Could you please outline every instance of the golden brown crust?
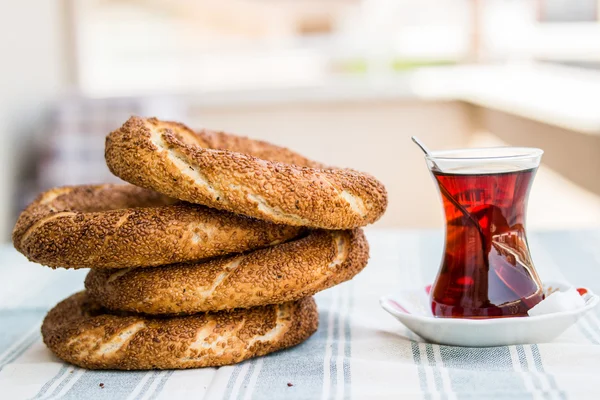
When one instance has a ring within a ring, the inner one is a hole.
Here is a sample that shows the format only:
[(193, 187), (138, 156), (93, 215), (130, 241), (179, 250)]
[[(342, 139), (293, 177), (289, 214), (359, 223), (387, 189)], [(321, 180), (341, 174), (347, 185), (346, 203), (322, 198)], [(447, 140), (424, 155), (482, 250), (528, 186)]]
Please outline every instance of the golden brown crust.
[(243, 255), (230, 256), (201, 263), (173, 265), (153, 268), (112, 271), (90, 270), (85, 282), (89, 296), (108, 309), (154, 314), (167, 314), (190, 313), (252, 307), (268, 304), (277, 304), (306, 297), (350, 279), (362, 270), (367, 264), (369, 248), (361, 229), (350, 231), (316, 231), (303, 238), (268, 248), (254, 251)]
[(274, 224), (175, 200), (152, 191), (129, 185), (85, 185), (70, 187), (56, 188), (41, 194), (20, 216), (13, 231), (14, 247), (33, 261), (53, 267), (79, 268), (84, 267), (104, 268), (143, 267), (195, 260), (260, 248), (288, 240), (301, 233), (298, 228)]
[(181, 124), (150, 119), (132, 117), (119, 129), (108, 135), (106, 142), (105, 157), (110, 170), (116, 175), (129, 182), (184, 200), (265, 220), (289, 225), (333, 229), (350, 229), (374, 222), (384, 213), (387, 205), (387, 196), (384, 186), (374, 178), (366, 174), (346, 169), (325, 169), (319, 164), (306, 159), (286, 149), (260, 142), (225, 134), (206, 131), (194, 132)]
[(178, 369), (219, 366), (237, 363), (250, 358), (263, 355), (299, 344), (315, 332), (318, 326), (318, 315), (315, 302), (311, 297), (294, 302), (229, 312), (198, 314), (182, 317), (160, 318), (123, 313), (111, 314), (89, 300), (85, 292), (80, 292), (62, 301), (49, 312), (42, 325), (42, 334), (44, 342), (52, 352), (65, 361), (89, 369), (143, 370), (148, 369)]

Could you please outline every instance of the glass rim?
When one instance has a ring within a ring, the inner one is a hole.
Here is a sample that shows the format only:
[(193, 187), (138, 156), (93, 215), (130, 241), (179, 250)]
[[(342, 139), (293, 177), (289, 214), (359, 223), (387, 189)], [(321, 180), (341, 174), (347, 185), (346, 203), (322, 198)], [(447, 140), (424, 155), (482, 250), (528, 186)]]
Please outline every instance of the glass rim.
[[(475, 161), (486, 160), (518, 160), (535, 158), (541, 156), (545, 153), (542, 149), (530, 147), (499, 146), (501, 147), (492, 147), (468, 148), (436, 151), (432, 151), (424, 157), (429, 160), (442, 160), (463, 161), (467, 161), (471, 160)], [(492, 153), (487, 155), (483, 154), (478, 156), (468, 156), (469, 153), (487, 153), (485, 152)], [(503, 152), (506, 154), (492, 154), (495, 153), (501, 153)], [(457, 156), (450, 156), (453, 154), (457, 154)]]

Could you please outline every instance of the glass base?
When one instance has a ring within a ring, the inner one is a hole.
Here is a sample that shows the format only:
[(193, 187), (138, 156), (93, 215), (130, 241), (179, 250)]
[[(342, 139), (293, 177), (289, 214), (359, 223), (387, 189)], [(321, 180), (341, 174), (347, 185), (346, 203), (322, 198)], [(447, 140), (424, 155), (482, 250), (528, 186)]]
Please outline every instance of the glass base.
[(527, 311), (531, 308), (531, 304), (536, 304), (543, 300), (544, 296), (542, 292), (525, 300), (520, 300), (499, 306), (491, 305), (483, 307), (469, 308), (444, 304), (433, 299), (431, 300), (433, 316), (443, 318), (457, 318), (480, 319), (492, 318), (515, 317), (528, 317)]

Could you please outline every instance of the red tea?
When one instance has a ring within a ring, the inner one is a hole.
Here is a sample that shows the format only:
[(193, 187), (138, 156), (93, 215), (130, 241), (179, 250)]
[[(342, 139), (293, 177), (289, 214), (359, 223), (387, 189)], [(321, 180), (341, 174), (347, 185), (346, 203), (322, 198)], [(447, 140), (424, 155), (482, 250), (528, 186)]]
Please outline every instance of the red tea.
[(440, 270), (431, 291), (432, 310), (434, 315), (440, 317), (480, 318), (526, 316), (528, 310), (543, 299), (542, 287), (531, 260), (525, 232), (525, 215), (529, 190), (537, 168), (498, 173), (443, 173), (433, 169), (432, 173), (441, 192), (446, 219), (446, 231), (445, 250)]

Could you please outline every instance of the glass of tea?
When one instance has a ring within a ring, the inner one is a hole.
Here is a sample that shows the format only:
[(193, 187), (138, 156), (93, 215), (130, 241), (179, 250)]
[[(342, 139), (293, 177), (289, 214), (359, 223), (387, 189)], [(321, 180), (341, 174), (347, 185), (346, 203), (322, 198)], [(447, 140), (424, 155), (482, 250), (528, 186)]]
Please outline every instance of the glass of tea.
[(440, 269), (430, 292), (433, 315), (437, 317), (466, 318), (487, 318), (527, 316), (527, 311), (543, 299), (542, 285), (532, 262), (527, 241), (525, 225), (528, 195), (543, 152), (535, 148), (500, 147), (484, 149), (469, 149), (431, 152), (425, 158), (441, 195), (446, 220), (445, 247)]

